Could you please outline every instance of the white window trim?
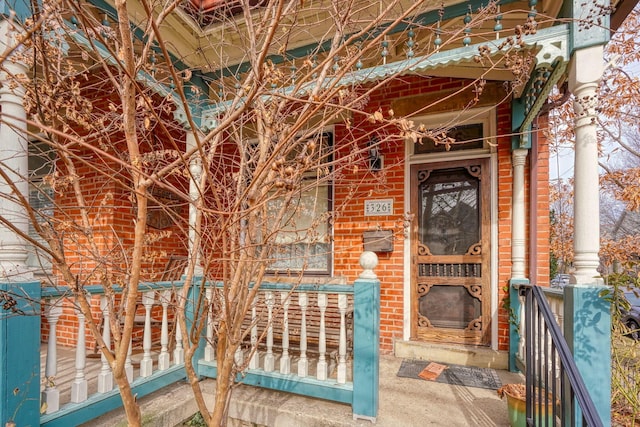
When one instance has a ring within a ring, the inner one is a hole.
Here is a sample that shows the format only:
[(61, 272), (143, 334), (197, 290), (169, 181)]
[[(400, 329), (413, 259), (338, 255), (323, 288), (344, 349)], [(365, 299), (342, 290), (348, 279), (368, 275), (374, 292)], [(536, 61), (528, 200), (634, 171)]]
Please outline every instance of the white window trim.
[[(301, 274), (307, 279), (319, 278), (323, 279), (335, 277), (335, 252), (335, 241), (334, 237), (335, 230), (335, 226), (332, 225), (328, 227), (328, 231), (326, 235), (327, 243), (329, 244), (328, 267), (326, 271), (320, 271), (308, 270), (301, 272), (297, 270), (292, 270), (292, 274)], [(335, 148), (337, 145), (335, 126), (326, 126), (319, 132), (322, 134), (331, 134), (331, 146), (332, 154), (335, 158)], [(329, 211), (333, 211), (335, 207), (335, 182), (331, 180), (327, 183), (328, 189), (327, 197), (329, 201)], [(283, 270), (273, 269), (267, 269), (267, 275), (282, 275)], [(253, 138), (249, 141), (257, 143), (257, 138)]]
[(495, 136), (497, 132), (496, 114), (495, 107), (476, 108), (460, 112), (451, 112), (434, 114), (413, 118), (414, 125), (419, 126), (423, 125), (426, 129), (430, 129), (440, 127), (444, 124), (448, 124), (452, 126), (456, 126), (480, 123), (483, 125), (483, 132), (486, 137), (484, 148), (476, 149), (464, 149), (447, 152), (441, 152), (418, 154), (413, 153), (414, 145), (413, 141), (409, 140), (405, 143), (406, 156), (409, 160), (409, 164), (471, 159), (488, 155), (496, 151), (496, 141)]

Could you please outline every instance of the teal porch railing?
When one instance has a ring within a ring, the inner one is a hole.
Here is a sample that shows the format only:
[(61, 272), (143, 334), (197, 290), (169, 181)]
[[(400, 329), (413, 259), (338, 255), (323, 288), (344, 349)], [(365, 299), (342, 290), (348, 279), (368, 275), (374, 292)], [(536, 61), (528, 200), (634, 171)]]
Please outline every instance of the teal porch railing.
[[(352, 285), (336, 285), (263, 283), (252, 310), (245, 321), (252, 330), (249, 338), (236, 355), (236, 362), (246, 368), (238, 379), (245, 384), (351, 404), (354, 418), (376, 419), (378, 407), (379, 332), (380, 283), (372, 270), (378, 264), (374, 254), (369, 253), (360, 258), (364, 271)], [(74, 307), (73, 297), (65, 289), (41, 288), (38, 283), (22, 284), (3, 284), (0, 293), (16, 301), (13, 311), (0, 308), (0, 388), (3, 398), (0, 402), (0, 422), (8, 426), (65, 426), (85, 423), (123, 405), (106, 360), (89, 357), (85, 340), (84, 319)], [(183, 284), (178, 281), (141, 284), (143, 316), (140, 316), (142, 347), (136, 347), (126, 368), (134, 394), (141, 397), (185, 378), (180, 328), (172, 334), (171, 307)], [(216, 378), (215, 339), (215, 319), (210, 316), (196, 366), (200, 376)], [(71, 349), (60, 347), (57, 327), (60, 319), (75, 315), (77, 345)], [(100, 300), (103, 322), (103, 340), (111, 342), (106, 296), (100, 286), (85, 287), (88, 297)], [(214, 299), (220, 283), (206, 283), (204, 296)], [(47, 330), (48, 341), (42, 345), (41, 306)], [(63, 353), (72, 357), (58, 357)]]
[[(538, 426), (541, 418), (555, 426), (611, 425), (611, 323), (610, 304), (599, 296), (604, 287), (596, 285), (568, 285), (561, 290), (532, 286), (522, 281), (512, 283), (510, 297), (511, 325), (511, 369), (526, 373), (527, 391), (527, 423)], [(546, 407), (535, 402), (546, 401), (547, 393), (550, 397)], [(547, 420), (542, 414), (553, 415), (554, 419)]]

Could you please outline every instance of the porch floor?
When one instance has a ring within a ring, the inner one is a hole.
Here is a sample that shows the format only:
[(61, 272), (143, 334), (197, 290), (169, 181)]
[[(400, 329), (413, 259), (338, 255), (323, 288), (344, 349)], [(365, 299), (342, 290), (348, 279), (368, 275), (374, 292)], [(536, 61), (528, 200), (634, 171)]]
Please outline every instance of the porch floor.
[[(391, 427), (414, 426), (509, 426), (506, 403), (500, 400), (494, 390), (445, 384), (395, 376), (403, 359), (390, 356), (380, 356), (380, 375), (379, 409), (376, 426)], [(280, 427), (299, 426), (311, 427), (340, 426), (373, 426), (369, 420), (354, 420), (349, 405), (240, 385), (234, 392), (230, 413), (230, 417), (244, 420), (244, 422), (230, 422), (229, 427), (260, 426), (276, 426)], [(197, 409), (188, 384), (178, 383), (140, 399), (143, 416), (144, 426), (165, 427), (176, 426), (195, 413)], [(90, 422), (86, 426), (99, 427), (126, 426), (122, 410), (116, 410)], [(497, 370), (503, 384), (522, 381), (522, 375)], [(212, 401), (215, 380), (205, 380), (202, 384), (208, 401)], [(60, 361), (67, 360), (72, 364), (73, 353), (64, 350), (59, 353)], [(65, 382), (59, 374), (61, 389)]]

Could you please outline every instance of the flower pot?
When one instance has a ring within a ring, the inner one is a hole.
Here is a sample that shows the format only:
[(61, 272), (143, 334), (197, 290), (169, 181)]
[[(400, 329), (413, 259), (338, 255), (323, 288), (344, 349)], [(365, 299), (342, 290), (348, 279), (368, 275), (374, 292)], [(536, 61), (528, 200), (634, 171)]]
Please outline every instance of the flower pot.
[[(506, 397), (508, 412), (508, 416), (511, 427), (526, 427), (526, 390), (524, 384), (507, 384), (498, 390), (499, 397)], [(547, 419), (534, 425), (550, 426), (554, 426), (553, 413), (553, 405), (550, 400), (547, 406), (540, 407), (537, 403), (534, 412), (534, 417), (540, 414)], [(550, 413), (546, 414), (547, 409)]]

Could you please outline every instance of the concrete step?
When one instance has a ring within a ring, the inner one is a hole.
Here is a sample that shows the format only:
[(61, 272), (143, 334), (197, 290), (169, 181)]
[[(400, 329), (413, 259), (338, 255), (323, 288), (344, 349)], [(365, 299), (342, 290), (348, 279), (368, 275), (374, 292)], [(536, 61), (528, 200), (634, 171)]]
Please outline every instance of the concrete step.
[[(508, 425), (507, 407), (494, 390), (445, 384), (396, 376), (403, 359), (383, 355), (380, 360), (380, 377), (379, 408), (376, 427), (406, 427), (429, 426), (466, 427), (500, 427)], [(229, 411), (229, 427), (374, 427), (369, 420), (354, 420), (350, 405), (342, 404), (280, 392), (240, 385), (234, 390)], [(185, 382), (179, 382), (140, 399), (144, 427), (162, 427), (183, 426), (182, 422), (197, 412), (191, 389)], [(126, 427), (123, 411), (119, 409), (90, 422), (82, 427)], [(213, 400), (215, 380), (206, 379), (201, 382), (205, 399), (210, 405)], [(498, 370), (502, 384), (522, 382), (521, 375)]]
[(502, 352), (493, 350), (487, 347), (473, 346), (460, 346), (448, 344), (438, 344), (413, 341), (396, 341), (394, 345), (394, 356), (400, 358), (435, 361), (436, 362), (486, 368), (486, 367), (504, 370), (508, 369), (508, 361), (509, 357), (508, 352)]

